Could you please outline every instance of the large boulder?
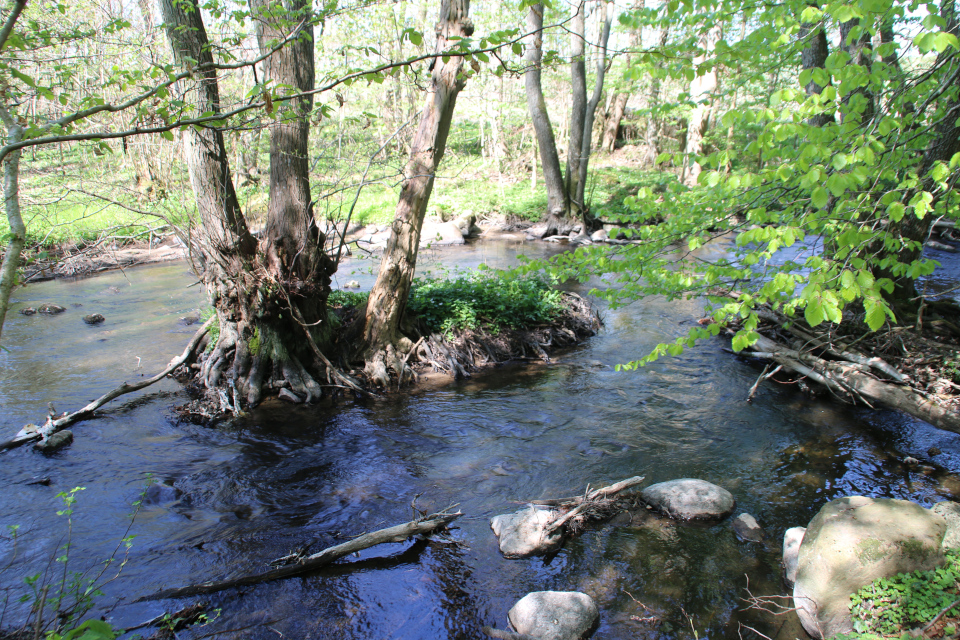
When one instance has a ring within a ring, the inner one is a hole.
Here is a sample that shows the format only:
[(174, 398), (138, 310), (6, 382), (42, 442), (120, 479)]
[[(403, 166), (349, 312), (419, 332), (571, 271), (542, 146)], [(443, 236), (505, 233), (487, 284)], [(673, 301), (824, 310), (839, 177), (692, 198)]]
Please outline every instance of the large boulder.
[(499, 547), (504, 556), (510, 558), (519, 558), (549, 553), (558, 549), (562, 545), (563, 539), (562, 528), (547, 536), (546, 528), (559, 514), (554, 509), (540, 508), (531, 505), (514, 513), (495, 516), (491, 520), (491, 527), (499, 540)]
[(946, 501), (935, 504), (931, 510), (942, 517), (946, 521), (947, 527), (942, 544), (944, 549), (960, 549), (960, 504), (952, 501)]
[(454, 245), (460, 245), (464, 244), (464, 236), (457, 224), (454, 222), (443, 222), (432, 220), (425, 220), (422, 227), (420, 242), (421, 247), (429, 245), (435, 246)]
[(903, 573), (934, 569), (943, 562), (942, 543), (947, 526), (944, 518), (909, 501), (852, 496), (834, 500), (826, 504), (809, 524), (799, 549), (796, 580), (793, 593), (794, 603), (803, 626), (810, 635), (817, 638), (826, 638), (853, 631), (849, 609), (850, 596), (860, 588), (877, 579)]
[(517, 633), (535, 640), (578, 640), (587, 636), (595, 627), (599, 619), (598, 609), (591, 596), (578, 592), (566, 592), (545, 591), (530, 593), (515, 604), (508, 614), (509, 622)]
[(702, 480), (685, 478), (658, 483), (644, 489), (640, 495), (642, 500), (655, 509), (673, 518), (687, 520), (715, 520), (724, 518), (732, 512), (736, 504), (730, 492), (716, 485)]

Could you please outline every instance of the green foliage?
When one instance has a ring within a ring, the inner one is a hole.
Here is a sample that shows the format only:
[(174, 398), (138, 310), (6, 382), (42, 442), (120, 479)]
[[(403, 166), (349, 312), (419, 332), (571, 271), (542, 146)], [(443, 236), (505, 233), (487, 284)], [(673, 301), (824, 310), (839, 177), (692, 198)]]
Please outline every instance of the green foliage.
[[(843, 638), (873, 638), (879, 636), (899, 636), (905, 632), (920, 627), (933, 620), (941, 611), (960, 597), (960, 552), (951, 550), (946, 553), (946, 561), (943, 566), (931, 571), (900, 574), (891, 578), (881, 578), (857, 591), (851, 598), (850, 608), (855, 633)], [(957, 611), (949, 617), (956, 617)]]
[[(219, 322), (213, 322), (208, 331), (209, 341), (205, 351), (211, 352), (215, 347), (220, 335), (220, 327)], [(215, 310), (211, 307), (201, 309), (200, 320), (201, 324), (205, 323), (216, 314)]]
[(562, 309), (562, 294), (551, 287), (549, 282), (541, 277), (531, 276), (512, 276), (502, 272), (486, 270), (451, 279), (421, 278), (415, 279), (407, 308), (431, 331), (439, 331), (450, 334), (456, 330), (479, 329), (484, 328), (495, 332), (504, 327), (516, 329), (528, 328), (552, 320)]
[(366, 303), (368, 292), (353, 291), (338, 289), (330, 292), (327, 301), (328, 306), (335, 308), (344, 308), (357, 307)]

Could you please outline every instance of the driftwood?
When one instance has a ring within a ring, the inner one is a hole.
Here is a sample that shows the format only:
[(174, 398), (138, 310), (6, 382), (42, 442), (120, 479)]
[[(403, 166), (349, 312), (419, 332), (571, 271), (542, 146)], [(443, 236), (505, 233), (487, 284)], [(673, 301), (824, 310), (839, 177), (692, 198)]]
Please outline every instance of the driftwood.
[[(908, 384), (909, 380), (894, 367), (881, 358), (864, 356), (844, 347), (833, 347), (825, 340), (768, 311), (763, 311), (760, 318), (774, 322), (779, 327), (802, 341), (798, 349), (788, 347), (762, 334), (744, 355), (771, 360), (784, 369), (805, 377), (825, 387), (844, 401), (864, 404), (872, 408), (878, 405), (902, 411), (927, 422), (940, 429), (960, 433), (960, 414), (935, 402)], [(771, 376), (763, 374), (756, 384)], [(750, 398), (757, 390), (752, 387)]]
[(641, 484), (646, 478), (641, 476), (635, 476), (630, 478), (591, 492), (580, 498), (574, 499), (565, 504), (561, 503), (557, 506), (571, 506), (570, 510), (560, 516), (546, 527), (545, 532), (548, 536), (579, 516), (582, 518), (590, 515), (591, 512), (595, 513), (606, 510), (605, 507), (609, 507), (614, 497), (624, 490)]
[(227, 580), (202, 583), (185, 587), (164, 590), (138, 599), (137, 602), (141, 601), (189, 597), (216, 592), (235, 587), (257, 584), (303, 574), (330, 564), (343, 557), (380, 544), (404, 542), (412, 536), (429, 534), (445, 528), (454, 520), (463, 514), (459, 511), (450, 513), (449, 509), (412, 521), (364, 534), (345, 543), (331, 547), (301, 559), (297, 563), (260, 573)]
[(50, 414), (43, 426), (28, 425), (19, 431), (14, 438), (0, 443), (0, 451), (11, 449), (27, 443), (44, 439), (74, 423), (89, 417), (98, 409), (112, 400), (123, 395), (145, 388), (161, 380), (182, 365), (189, 359), (212, 324), (218, 318), (215, 314), (198, 330), (180, 356), (172, 360), (162, 372), (148, 379), (132, 384), (124, 383), (75, 412), (65, 414), (57, 418)]

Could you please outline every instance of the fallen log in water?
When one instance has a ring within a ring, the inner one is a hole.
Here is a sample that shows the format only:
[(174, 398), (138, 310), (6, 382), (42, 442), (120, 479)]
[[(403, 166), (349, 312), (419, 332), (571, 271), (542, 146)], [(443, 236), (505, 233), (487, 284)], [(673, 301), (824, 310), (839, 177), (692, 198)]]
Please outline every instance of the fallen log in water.
[(181, 355), (171, 361), (163, 371), (152, 377), (134, 384), (124, 383), (75, 412), (65, 414), (59, 418), (49, 415), (45, 423), (39, 427), (35, 425), (28, 425), (19, 431), (14, 438), (0, 443), (0, 451), (11, 449), (32, 442), (42, 440), (74, 423), (91, 416), (96, 410), (117, 397), (145, 388), (161, 380), (186, 362), (197, 348), (201, 340), (218, 316), (214, 315), (197, 331)]
[[(855, 351), (833, 334), (817, 335), (817, 330), (803, 325), (798, 318), (789, 318), (769, 308), (759, 310), (760, 319), (769, 324), (757, 329), (762, 334), (743, 354), (774, 361), (780, 369), (790, 371), (820, 384), (843, 401), (864, 404), (872, 408), (878, 405), (902, 411), (944, 430), (960, 433), (960, 414), (944, 403), (939, 403), (921, 388), (917, 379), (906, 375), (884, 359), (876, 355), (869, 356)], [(760, 382), (773, 376), (765, 370), (752, 388), (748, 400), (752, 399)], [(789, 346), (779, 341), (778, 331), (793, 341)], [(917, 337), (927, 343), (937, 344), (939, 348), (950, 347)], [(736, 297), (728, 291), (721, 294)]]
[(454, 520), (462, 515), (461, 511), (449, 512), (455, 505), (447, 509), (409, 522), (364, 534), (345, 543), (328, 548), (318, 553), (303, 558), (296, 563), (268, 571), (227, 580), (202, 583), (185, 587), (164, 590), (151, 595), (139, 598), (137, 602), (151, 600), (191, 597), (198, 595), (212, 593), (235, 587), (257, 584), (303, 574), (330, 564), (343, 557), (383, 543), (399, 543), (417, 535), (426, 535), (444, 529)]

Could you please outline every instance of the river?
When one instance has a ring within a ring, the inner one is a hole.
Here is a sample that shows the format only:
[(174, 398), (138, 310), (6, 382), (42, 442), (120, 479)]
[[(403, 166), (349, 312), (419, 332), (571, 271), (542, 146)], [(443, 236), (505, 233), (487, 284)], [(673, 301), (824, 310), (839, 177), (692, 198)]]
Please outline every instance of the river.
[[(81, 485), (73, 518), (69, 569), (83, 572), (110, 556), (129, 525), (133, 505), (149, 481), (176, 487), (148, 493), (129, 531), (135, 536), (120, 577), (106, 585), (94, 611), (124, 628), (190, 602), (132, 602), (162, 588), (262, 571), (266, 562), (307, 544), (313, 552), (358, 534), (411, 519), (413, 499), (426, 511), (458, 503), (465, 514), (448, 540), (379, 546), (313, 575), (202, 597), (217, 612), (208, 626), (179, 632), (180, 639), (210, 634), (257, 639), (480, 638), (482, 625), (505, 628), (508, 608), (529, 591), (576, 589), (595, 597), (602, 613), (596, 639), (756, 637), (739, 623), (785, 640), (802, 633), (792, 619), (743, 610), (746, 586), (755, 595), (782, 594), (778, 548), (785, 528), (805, 524), (828, 499), (853, 494), (910, 499), (925, 505), (960, 496), (960, 438), (898, 413), (855, 409), (801, 393), (795, 386), (766, 382), (752, 405), (745, 398), (760, 371), (723, 350), (719, 339), (633, 372), (617, 372), (614, 365), (645, 354), (654, 344), (685, 334), (702, 309), (702, 302), (648, 299), (617, 310), (603, 309), (605, 327), (599, 335), (547, 365), (508, 365), (469, 380), (376, 401), (342, 401), (307, 407), (266, 403), (238, 425), (213, 428), (177, 423), (172, 407), (187, 400), (175, 382), (166, 381), (74, 427), (75, 443), (50, 456), (25, 448), (3, 453), (0, 525), (20, 524), (17, 559), (11, 566), (12, 540), (0, 540), (0, 586), (22, 593), (21, 578), (46, 568), (67, 536), (58, 493)], [(60, 411), (73, 410), (119, 383), (154, 373), (180, 352), (196, 327), (186, 324), (204, 299), (186, 265), (176, 263), (27, 286), (17, 292), (0, 354), (0, 425), (8, 438), (25, 423), (42, 419), (49, 401)], [(683, 477), (702, 478), (728, 488), (737, 499), (737, 511), (754, 514), (767, 533), (764, 545), (738, 542), (728, 521), (713, 525), (687, 525), (645, 516), (588, 530), (550, 559), (504, 560), (488, 524), (491, 516), (512, 511), (525, 499), (561, 497), (638, 474), (653, 482)], [(486, 242), (431, 251), (423, 258), (435, 269), (512, 265), (518, 251), (539, 256), (558, 247)], [(369, 289), (373, 262), (356, 260), (346, 265), (338, 283), (354, 279)], [(68, 306), (60, 316), (21, 316), (15, 310), (45, 302)], [(84, 313), (103, 313), (106, 323), (91, 328), (79, 320)], [(909, 454), (932, 466), (910, 470), (899, 461)], [(8, 626), (26, 611), (13, 606), (1, 624)], [(49, 477), (49, 486), (30, 482)]]

